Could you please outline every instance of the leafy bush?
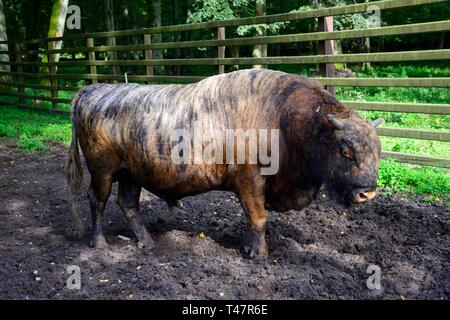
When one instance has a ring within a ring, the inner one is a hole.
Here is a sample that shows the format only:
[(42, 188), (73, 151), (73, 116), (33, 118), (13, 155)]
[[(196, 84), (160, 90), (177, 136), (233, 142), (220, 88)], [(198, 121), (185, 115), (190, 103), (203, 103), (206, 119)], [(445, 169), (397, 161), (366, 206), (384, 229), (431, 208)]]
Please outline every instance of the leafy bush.
[(27, 133), (22, 133), (18, 139), (18, 143), (19, 147), (28, 151), (37, 151), (44, 150), (45, 146), (42, 140), (38, 137), (31, 137), (26, 134)]
[(379, 171), (378, 185), (385, 188), (390, 191), (394, 190), (411, 192), (419, 194), (430, 194), (436, 196), (440, 195), (448, 198), (450, 195), (450, 174), (448, 170), (430, 167), (415, 167), (405, 164), (399, 163), (391, 159), (381, 160)]

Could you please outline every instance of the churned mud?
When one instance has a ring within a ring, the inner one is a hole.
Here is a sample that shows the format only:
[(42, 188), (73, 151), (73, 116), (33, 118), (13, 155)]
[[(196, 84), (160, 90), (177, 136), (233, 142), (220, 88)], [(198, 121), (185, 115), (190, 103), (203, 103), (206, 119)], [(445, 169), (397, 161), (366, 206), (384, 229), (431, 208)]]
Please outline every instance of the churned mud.
[[(341, 209), (321, 194), (317, 201), (307, 209), (282, 214), (271, 211), (267, 234), (270, 256), (266, 259), (247, 260), (239, 253), (239, 242), (246, 225), (245, 218), (236, 197), (232, 193), (212, 192), (183, 200), (184, 211), (169, 219), (166, 204), (146, 191), (141, 196), (141, 209), (145, 216), (147, 226), (156, 242), (156, 248), (150, 251), (138, 250), (134, 237), (114, 200), (115, 188), (110, 199), (104, 218), (104, 230), (110, 246), (108, 250), (98, 251), (89, 247), (89, 239), (76, 240), (71, 236), (70, 219), (70, 207), (62, 174), (66, 148), (55, 144), (49, 152), (28, 154), (19, 151), (11, 141), (0, 140), (0, 299), (273, 299), (450, 299), (450, 257), (449, 216), (444, 206), (424, 203), (415, 198), (398, 195), (379, 195), (370, 203), (349, 209)], [(81, 273), (81, 289), (69, 290), (66, 285), (68, 266), (79, 266)], [(366, 281), (370, 274), (366, 271), (371, 264), (381, 269), (381, 289), (368, 289)], [(89, 226), (90, 217), (85, 197), (82, 207)], [(85, 169), (85, 182), (90, 181)]]

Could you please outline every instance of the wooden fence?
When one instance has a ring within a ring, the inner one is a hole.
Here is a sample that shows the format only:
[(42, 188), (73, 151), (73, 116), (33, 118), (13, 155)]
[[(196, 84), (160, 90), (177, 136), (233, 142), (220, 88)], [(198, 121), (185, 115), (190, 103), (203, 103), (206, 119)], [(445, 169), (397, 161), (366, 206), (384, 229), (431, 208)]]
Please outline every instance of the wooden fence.
[[(154, 71), (161, 66), (217, 66), (216, 73), (224, 73), (226, 66), (319, 64), (321, 77), (313, 78), (327, 87), (329, 91), (334, 92), (334, 86), (393, 87), (450, 87), (450, 78), (334, 78), (334, 63), (450, 60), (450, 49), (348, 54), (333, 54), (331, 41), (335, 40), (450, 31), (450, 20), (353, 30), (333, 31), (332, 16), (366, 12), (369, 5), (375, 5), (381, 10), (439, 3), (446, 0), (388, 0), (344, 6), (317, 9), (308, 11), (202, 23), (167, 26), (135, 30), (74, 34), (56, 38), (47, 38), (22, 41), (0, 41), (9, 45), (9, 51), (0, 51), (0, 54), (9, 54), (10, 62), (0, 62), (10, 66), (10, 72), (0, 72), (0, 77), (9, 79), (0, 81), (0, 98), (5, 96), (14, 97), (17, 101), (0, 101), (1, 105), (13, 105), (34, 110), (58, 113), (68, 113), (58, 105), (70, 103), (70, 98), (60, 98), (60, 92), (76, 92), (79, 88), (76, 82), (82, 80), (89, 82), (106, 81), (123, 82), (127, 81), (151, 83), (187, 83), (199, 81), (206, 76), (174, 75), (159, 75)], [(302, 20), (318, 18), (319, 32), (225, 39), (226, 28), (248, 25)], [(226, 47), (247, 46), (262, 44), (281, 44), (303, 42), (318, 42), (319, 55), (297, 56), (242, 57), (225, 57)], [(450, 104), (401, 103), (381, 102), (343, 101), (346, 106), (352, 109), (377, 111), (445, 115), (450, 115)], [(379, 134), (385, 136), (442, 141), (450, 142), (450, 131), (437, 131), (382, 127), (377, 129)], [(187, 48), (216, 48), (216, 58), (202, 58), (153, 59), (153, 50), (183, 49)], [(189, 32), (206, 29), (214, 31), (216, 39), (188, 41), (179, 41), (152, 43), (151, 36), (155, 34)], [(392, 157), (404, 162), (450, 168), (450, 159), (385, 151), (383, 157)], [(103, 45), (104, 39), (112, 37), (119, 38), (128, 36), (141, 37), (141, 43), (111, 46)], [(130, 59), (112, 60), (102, 59), (99, 55), (112, 52), (135, 53), (143, 58), (138, 60)], [(111, 74), (112, 66), (142, 68), (141, 74)], [(74, 73), (60, 72), (66, 68), (75, 68), (84, 67), (86, 73)], [(43, 108), (35, 105), (40, 101), (51, 101), (51, 107)], [(73, 59), (56, 59), (61, 54), (74, 55)], [(64, 48), (54, 49), (54, 44), (63, 41)], [(38, 95), (29, 93), (30, 89), (39, 91)], [(39, 55), (47, 57), (46, 61), (38, 59)], [(103, 68), (107, 73), (98, 72), (98, 68)], [(79, 46), (80, 39), (86, 46)], [(70, 42), (79, 42), (71, 47)]]

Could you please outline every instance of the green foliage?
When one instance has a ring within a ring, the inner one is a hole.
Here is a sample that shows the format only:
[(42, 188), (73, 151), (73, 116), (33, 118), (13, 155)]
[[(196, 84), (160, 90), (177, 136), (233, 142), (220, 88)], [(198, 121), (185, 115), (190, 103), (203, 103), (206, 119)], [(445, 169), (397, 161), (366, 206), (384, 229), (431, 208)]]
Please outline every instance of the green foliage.
[(250, 0), (235, 0), (231, 1), (215, 0), (193, 0), (193, 13), (188, 17), (187, 22), (190, 23), (194, 23), (208, 21), (235, 19), (246, 15), (252, 12), (246, 7), (250, 4)]
[[(450, 104), (450, 88), (423, 88), (371, 87), (338, 87), (336, 91), (337, 97), (344, 100), (367, 101), (405, 102), (430, 103), (435, 103)], [(357, 66), (349, 67), (356, 72), (356, 77), (388, 78), (411, 77), (450, 77), (450, 67), (446, 64), (427, 65), (413, 64), (406, 65), (396, 64), (387, 64), (377, 65), (375, 64), (370, 67), (363, 70)], [(442, 118), (447, 122), (449, 119)]]
[(396, 152), (401, 152), (420, 155), (428, 155), (446, 158), (450, 156), (450, 146), (448, 142), (437, 141), (433, 141), (414, 139), (405, 138), (389, 137), (380, 137), (383, 149)]
[(46, 114), (30, 111), (21, 110), (9, 107), (2, 107), (0, 121), (0, 136), (17, 139), (19, 147), (27, 151), (46, 150), (45, 142), (57, 141), (67, 143), (71, 140), (71, 126), (69, 117), (56, 115)]
[(415, 88), (379, 87), (338, 87), (335, 94), (341, 99), (349, 100), (364, 101), (406, 102), (427, 103), (441, 103), (445, 104), (450, 102), (450, 88)]
[(18, 142), (19, 147), (25, 150), (30, 151), (34, 151), (43, 150), (45, 149), (45, 145), (44, 145), (42, 140), (35, 137), (31, 137), (24, 133), (20, 135)]
[[(193, 4), (193, 14), (187, 18), (187, 23), (195, 23), (208, 21), (225, 20), (240, 18), (245, 17), (255, 16), (255, 6), (256, 2), (251, 0), (231, 0), (227, 1), (219, 0), (195, 0)], [(261, 28), (265, 28), (269, 33), (278, 34), (280, 30), (289, 23), (280, 22), (282, 23), (262, 24), (238, 26), (237, 33), (239, 36), (252, 35)]]
[(450, 116), (446, 115), (430, 115), (426, 114), (404, 113), (385, 112), (375, 111), (359, 111), (359, 114), (368, 119), (373, 120), (377, 118), (383, 118), (385, 121), (382, 126), (393, 127), (397, 127), (412, 128), (432, 130), (448, 130), (450, 122)]
[(428, 65), (401, 65), (390, 64), (386, 65), (373, 65), (363, 70), (358, 71), (359, 76), (364, 77), (386, 77), (390, 78), (395, 77), (450, 77), (450, 67), (448, 64)]
[(417, 167), (415, 168), (409, 165), (399, 163), (391, 159), (381, 160), (379, 171), (378, 183), (379, 187), (383, 187), (390, 191), (401, 191), (412, 192), (418, 194), (429, 194), (435, 196), (442, 196), (448, 198), (450, 195), (450, 174), (448, 170), (429, 167)]

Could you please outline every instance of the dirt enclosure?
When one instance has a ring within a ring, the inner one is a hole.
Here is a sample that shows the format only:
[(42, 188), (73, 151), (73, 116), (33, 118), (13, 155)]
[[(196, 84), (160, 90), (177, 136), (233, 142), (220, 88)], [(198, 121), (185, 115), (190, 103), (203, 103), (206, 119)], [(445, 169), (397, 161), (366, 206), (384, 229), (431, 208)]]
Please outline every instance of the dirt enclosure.
[[(50, 153), (22, 154), (11, 141), (0, 140), (0, 299), (7, 299), (239, 299), (450, 299), (450, 265), (449, 216), (444, 206), (423, 203), (413, 198), (404, 198), (398, 195), (380, 195), (368, 204), (348, 209), (338, 208), (323, 195), (310, 208), (281, 214), (271, 211), (267, 234), (270, 256), (266, 259), (247, 260), (239, 253), (239, 241), (245, 229), (245, 218), (236, 197), (232, 193), (214, 192), (182, 200), (185, 210), (172, 219), (167, 219), (168, 211), (165, 203), (145, 191), (142, 196), (141, 208), (145, 216), (147, 226), (156, 242), (156, 248), (151, 251), (143, 251), (137, 248), (133, 235), (114, 200), (115, 188), (108, 204), (104, 219), (104, 230), (111, 248), (101, 251), (91, 249), (87, 238), (80, 241), (72, 238), (69, 227), (70, 213), (62, 173), (66, 149), (60, 145), (53, 146)], [(81, 271), (81, 290), (69, 290), (66, 286), (69, 265), (79, 266)], [(366, 279), (372, 274), (367, 273), (368, 266), (373, 264), (381, 268), (381, 289), (367, 289)], [(89, 216), (85, 199), (82, 207), (87, 220)], [(85, 170), (85, 182), (89, 179)]]

